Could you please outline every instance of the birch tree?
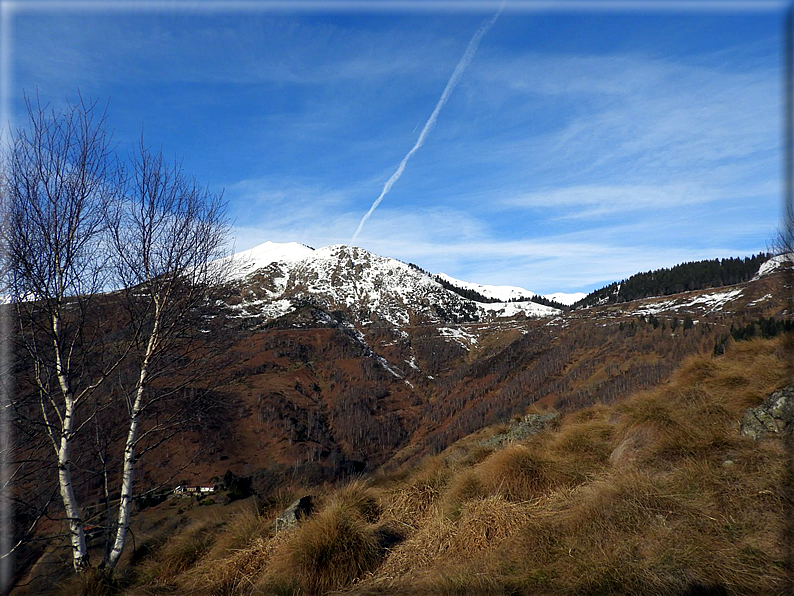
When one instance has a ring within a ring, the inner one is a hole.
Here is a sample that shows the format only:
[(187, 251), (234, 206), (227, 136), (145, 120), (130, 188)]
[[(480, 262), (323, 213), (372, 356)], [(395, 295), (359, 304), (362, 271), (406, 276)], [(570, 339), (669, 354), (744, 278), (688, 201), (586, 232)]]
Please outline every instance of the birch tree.
[[(122, 479), (114, 543), (103, 564), (112, 571), (123, 551), (129, 526), (136, 462), (142, 454), (141, 443), (156, 433), (161, 437), (152, 444), (157, 445), (180, 430), (183, 420), (177, 415), (145, 425), (146, 413), (168, 396), (187, 387), (194, 378), (179, 365), (185, 359), (194, 360), (191, 350), (197, 345), (192, 340), (201, 329), (203, 308), (213, 305), (230, 261), (223, 260), (228, 228), (222, 195), (211, 191), (186, 175), (178, 163), (168, 163), (161, 152), (151, 152), (141, 140), (131, 161), (124, 195), (109, 220), (112, 256), (115, 276), (123, 290), (130, 316), (141, 331), (135, 335), (134, 359), (137, 376), (128, 395), (128, 426), (123, 459)], [(158, 377), (169, 376), (169, 390), (154, 391), (153, 385)]]
[[(185, 174), (178, 163), (170, 163), (140, 142), (123, 168), (112, 150), (104, 113), (82, 100), (57, 111), (28, 101), (28, 126), (12, 133), (5, 166), (3, 242), (8, 252), (7, 294), (15, 313), (16, 339), (24, 357), (25, 394), (14, 398), (14, 416), (25, 429), (25, 444), (16, 450), (25, 454), (15, 464), (10, 480), (36, 487), (36, 479), (57, 472), (56, 498), (62, 504), (74, 571), (81, 572), (90, 567), (80, 487), (75, 484), (75, 472), (101, 483), (108, 522), (108, 537), (100, 567), (112, 574), (124, 549), (129, 526), (136, 468), (140, 458), (185, 429), (185, 422), (200, 415), (202, 392), (196, 383), (196, 371), (215, 355), (201, 339), (213, 324), (212, 308), (222, 295), (224, 275), (232, 263), (224, 252), (229, 232), (221, 193), (214, 193)], [(10, 551), (17, 548), (34, 533), (39, 519), (50, 516), (50, 500), (31, 499), (28, 528)], [(47, 460), (40, 458), (40, 438), (51, 455)]]
[(101, 313), (95, 299), (106, 283), (108, 254), (103, 241), (106, 225), (105, 212), (116, 198), (117, 178), (104, 113), (81, 100), (60, 110), (52, 110), (26, 99), (30, 128), (17, 130), (12, 136), (8, 153), (4, 230), (8, 263), (8, 292), (17, 314), (18, 336), (31, 362), (41, 424), (56, 460), (59, 492), (65, 515), (75, 571), (83, 571), (89, 564), (81, 509), (74, 490), (72, 445), (75, 437), (91, 417), (82, 415), (92, 396), (124, 357), (108, 358), (109, 352), (98, 348), (102, 341)]

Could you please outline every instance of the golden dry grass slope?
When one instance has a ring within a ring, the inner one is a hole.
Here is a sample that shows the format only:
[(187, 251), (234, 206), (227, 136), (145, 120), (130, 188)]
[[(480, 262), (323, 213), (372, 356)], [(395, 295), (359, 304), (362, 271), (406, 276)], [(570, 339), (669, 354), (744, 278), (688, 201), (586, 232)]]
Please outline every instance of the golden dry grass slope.
[(467, 438), (412, 469), (385, 474), (338, 489), (326, 489), (319, 499), (319, 510), (293, 530), (272, 537), (268, 524), (279, 511), (239, 513), (236, 518), (187, 528), (127, 570), (127, 587), (118, 589), (126, 596), (164, 594), (247, 596), (261, 594), (558, 594), (778, 594), (787, 592), (786, 521), (792, 514), (787, 497), (786, 449), (778, 436), (756, 442), (740, 435), (739, 422), (746, 408), (758, 404), (773, 391), (791, 383), (791, 337), (734, 343), (723, 357), (690, 357), (669, 382), (612, 406), (596, 406), (564, 416), (556, 427), (496, 451), (482, 446), (483, 431)]

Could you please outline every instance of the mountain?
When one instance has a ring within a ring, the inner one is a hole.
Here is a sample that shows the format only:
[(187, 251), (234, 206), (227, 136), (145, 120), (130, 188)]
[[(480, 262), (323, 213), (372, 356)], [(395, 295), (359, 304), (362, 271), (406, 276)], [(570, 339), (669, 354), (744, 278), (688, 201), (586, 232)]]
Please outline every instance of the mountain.
[[(245, 413), (225, 422), (236, 441), (223, 446), (224, 464), (237, 473), (250, 474), (264, 468), (268, 479), (282, 466), (293, 466), (293, 476), (311, 479), (328, 478), (361, 465), (365, 470), (412, 461), (422, 454), (437, 452), (476, 429), (522, 414), (531, 403), (570, 411), (598, 402), (611, 403), (636, 390), (662, 382), (689, 355), (715, 352), (729, 341), (731, 329), (743, 328), (764, 317), (780, 317), (784, 309), (784, 278), (778, 271), (735, 285), (564, 311), (528, 302), (478, 302), (456, 293), (416, 266), (373, 254), (361, 248), (336, 245), (315, 250), (302, 245), (266, 243), (238, 257), (237, 294), (223, 310), (231, 325), (239, 326), (240, 338), (234, 350), (238, 364), (218, 376), (231, 401), (230, 410)], [(517, 289), (502, 290), (465, 282), (464, 290), (492, 291), (488, 299), (505, 298)], [(217, 464), (207, 460), (206, 475), (221, 473)]]
[(362, 248), (334, 245), (315, 250), (297, 243), (280, 244), (269, 242), (233, 256), (233, 277), (241, 286), (239, 299), (229, 305), (239, 317), (250, 318), (265, 323), (293, 312), (302, 305), (310, 304), (326, 312), (341, 311), (357, 326), (404, 327), (414, 325), (444, 323), (473, 323), (520, 315), (528, 317), (546, 317), (559, 315), (559, 309), (532, 302), (507, 302), (512, 299), (521, 297), (529, 299), (538, 295), (521, 288), (486, 286), (464, 282), (443, 276), (466, 289), (476, 289), (489, 299), (499, 298), (503, 302), (478, 302), (453, 291), (419, 268), (391, 258), (378, 256)]
[[(232, 296), (212, 309), (213, 333), (195, 332), (203, 344), (185, 357), (223, 356), (206, 360), (206, 374), (198, 390), (212, 389), (200, 418), (174, 441), (152, 446), (136, 472), (140, 492), (164, 485), (214, 483), (229, 472), (242, 478), (265, 501), (289, 484), (311, 486), (365, 473), (407, 470), (427, 456), (443, 452), (468, 435), (490, 425), (505, 425), (534, 408), (551, 408), (565, 415), (593, 405), (620, 404), (634, 393), (665, 383), (679, 366), (695, 355), (709, 362), (741, 338), (776, 333), (777, 326), (768, 323), (790, 317), (787, 309), (788, 283), (785, 268), (767, 261), (740, 283), (600, 304), (564, 311), (528, 302), (482, 302), (464, 297), (418, 267), (352, 247), (337, 245), (316, 249), (295, 243), (266, 243), (232, 258)], [(94, 432), (75, 438), (75, 451), (84, 454), (74, 482), (83, 499), (95, 512), (101, 509), (103, 482), (92, 470), (102, 468), (102, 462), (93, 460)], [(25, 352), (17, 347), (16, 398), (26, 397), (34, 410), (39, 400), (24, 364)], [(39, 475), (28, 474), (19, 487), (45, 500), (54, 489), (52, 468)], [(165, 394), (179, 389), (178, 380), (160, 378), (157, 389)], [(24, 427), (14, 433), (32, 443), (40, 427)], [(114, 428), (114, 409), (102, 413), (102, 428)], [(29, 527), (35, 512), (18, 512), (19, 527)], [(111, 458), (123, 453), (123, 438), (108, 451)], [(43, 433), (35, 439), (38, 450), (49, 448)], [(31, 550), (25, 561), (34, 560), (40, 551)], [(166, 419), (172, 413), (164, 408), (156, 413)], [(576, 444), (587, 452), (588, 439)], [(487, 299), (507, 297), (498, 291)], [(128, 415), (122, 403), (119, 416)]]

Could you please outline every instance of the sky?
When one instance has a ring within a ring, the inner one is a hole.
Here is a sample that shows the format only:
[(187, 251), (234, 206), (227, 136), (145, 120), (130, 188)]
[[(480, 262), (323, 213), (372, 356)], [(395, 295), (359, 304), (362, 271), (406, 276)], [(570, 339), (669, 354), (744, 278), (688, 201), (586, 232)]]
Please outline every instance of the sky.
[[(592, 10), (546, 10), (550, 6), (508, 1), (462, 71), (422, 143), (355, 239), (356, 246), (471, 282), (522, 286), (538, 293), (588, 291), (639, 272), (693, 260), (755, 254), (771, 246), (782, 214), (781, 52), (783, 4), (755, 4), (757, 11), (714, 9), (626, 11), (619, 5), (591, 2)], [(205, 9), (196, 3), (149, 3), (138, 9), (112, 2), (66, 5), (32, 0), (3, 6), (3, 98), (7, 120), (22, 125), (23, 91), (57, 107), (81, 94), (108, 106), (108, 123), (119, 151), (125, 154), (142, 133), (147, 144), (181, 160), (185, 171), (227, 198), (235, 248), (242, 251), (266, 241), (299, 242), (315, 247), (350, 242), (360, 222), (417, 141), (475, 33), (498, 12), (499, 3), (453, 4), (415, 10), (406, 2), (386, 10), (374, 3), (295, 8), (263, 2)]]

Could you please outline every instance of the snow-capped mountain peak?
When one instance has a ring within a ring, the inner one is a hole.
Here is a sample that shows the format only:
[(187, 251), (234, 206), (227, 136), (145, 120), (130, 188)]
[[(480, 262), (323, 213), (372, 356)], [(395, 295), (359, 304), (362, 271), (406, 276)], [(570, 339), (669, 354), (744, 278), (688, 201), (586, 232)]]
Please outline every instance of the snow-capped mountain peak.
[[(397, 327), (430, 322), (472, 322), (501, 317), (524, 316), (555, 316), (560, 310), (531, 302), (505, 304), (497, 303), (484, 304), (465, 297), (445, 287), (434, 277), (417, 268), (395, 259), (376, 255), (364, 249), (340, 244), (314, 249), (298, 243), (266, 243), (234, 256), (235, 270), (233, 277), (242, 284), (240, 302), (232, 306), (241, 316), (262, 317), (269, 320), (285, 315), (307, 301), (326, 311), (344, 310), (351, 319), (364, 326), (380, 321)], [(473, 289), (488, 298), (507, 302), (515, 298), (527, 300), (537, 295), (522, 288), (486, 286), (464, 282), (445, 276), (454, 286)]]
[(250, 249), (237, 253), (232, 257), (235, 265), (231, 278), (236, 279), (241, 279), (253, 272), (266, 267), (274, 262), (293, 263), (314, 255), (315, 250), (305, 245), (296, 242), (278, 243), (268, 241)]

